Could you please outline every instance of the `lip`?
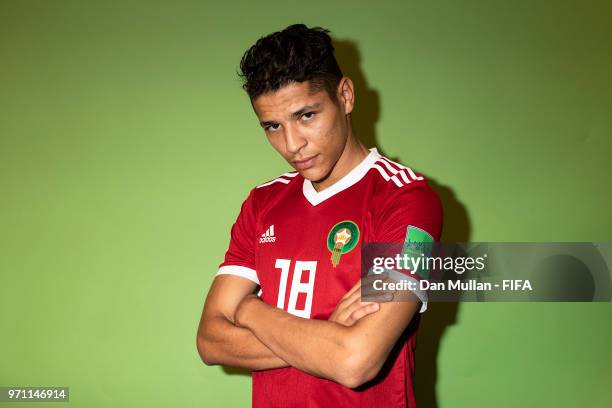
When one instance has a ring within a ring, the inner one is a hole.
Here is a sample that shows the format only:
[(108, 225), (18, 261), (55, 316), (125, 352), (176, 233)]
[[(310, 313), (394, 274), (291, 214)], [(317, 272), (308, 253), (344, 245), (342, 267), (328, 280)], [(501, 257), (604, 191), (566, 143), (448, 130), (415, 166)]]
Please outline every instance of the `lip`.
[(296, 169), (300, 170), (304, 170), (309, 168), (313, 166), (314, 162), (314, 159), (319, 155), (315, 155), (299, 161), (294, 161), (292, 162)]

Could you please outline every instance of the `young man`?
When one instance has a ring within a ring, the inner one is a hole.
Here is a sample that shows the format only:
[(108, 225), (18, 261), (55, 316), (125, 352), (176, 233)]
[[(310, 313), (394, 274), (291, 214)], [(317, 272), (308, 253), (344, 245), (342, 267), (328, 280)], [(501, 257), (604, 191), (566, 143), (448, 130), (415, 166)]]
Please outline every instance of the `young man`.
[(367, 149), (354, 135), (351, 124), (355, 95), (352, 80), (343, 76), (334, 57), (329, 31), (297, 24), (260, 39), (242, 56), (241, 67), (244, 87), (269, 142), (295, 170), (253, 188), (244, 202), (231, 232), (229, 247), (208, 294), (198, 331), (197, 346), (204, 363), (243, 367), (253, 371), (253, 407), (283, 407), (372, 406), (397, 407), (416, 406), (412, 384), (416, 335), (419, 319), (427, 304), (426, 294), (418, 291), (419, 300), (399, 302), (362, 302), (360, 286), (362, 246), (364, 242), (403, 242), (423, 233), (432, 241), (440, 238), (442, 224), (442, 209), (439, 199), (421, 175), (380, 155), (375, 148)]

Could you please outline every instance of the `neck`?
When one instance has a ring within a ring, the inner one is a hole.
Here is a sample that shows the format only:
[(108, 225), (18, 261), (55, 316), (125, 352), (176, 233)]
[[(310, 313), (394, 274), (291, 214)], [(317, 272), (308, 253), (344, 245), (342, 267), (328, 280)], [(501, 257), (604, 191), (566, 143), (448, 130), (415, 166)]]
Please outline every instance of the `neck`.
[(312, 185), (317, 192), (322, 190), (332, 185), (342, 178), (363, 161), (364, 158), (369, 154), (369, 150), (359, 141), (353, 137), (349, 137), (342, 153), (338, 160), (327, 177), (317, 182), (312, 182)]

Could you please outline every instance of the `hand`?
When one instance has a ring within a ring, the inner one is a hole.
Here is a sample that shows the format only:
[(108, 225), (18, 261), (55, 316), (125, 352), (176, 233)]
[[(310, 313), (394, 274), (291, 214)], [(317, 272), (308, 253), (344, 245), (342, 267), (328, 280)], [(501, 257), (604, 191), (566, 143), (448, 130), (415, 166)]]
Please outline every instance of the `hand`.
[(392, 292), (377, 291), (374, 293), (364, 294), (363, 299), (368, 301), (362, 301), (362, 293), (361, 288), (363, 280), (364, 288), (371, 288), (371, 281), (378, 279), (388, 281), (388, 274), (384, 273), (379, 275), (369, 275), (359, 280), (342, 298), (338, 303), (334, 311), (328, 320), (346, 326), (352, 326), (360, 319), (379, 310), (380, 306), (379, 303), (391, 301), (394, 298)]

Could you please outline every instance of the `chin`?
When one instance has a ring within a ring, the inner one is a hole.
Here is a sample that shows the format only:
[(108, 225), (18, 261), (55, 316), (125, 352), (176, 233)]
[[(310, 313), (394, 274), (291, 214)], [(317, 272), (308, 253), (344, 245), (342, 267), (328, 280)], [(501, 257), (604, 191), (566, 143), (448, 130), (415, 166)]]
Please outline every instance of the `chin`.
[(309, 169), (305, 170), (296, 170), (302, 177), (311, 181), (316, 181), (316, 172), (313, 171), (313, 169)]
[(326, 178), (327, 174), (324, 170), (325, 169), (317, 168), (312, 168), (301, 171), (298, 171), (302, 177), (312, 182), (319, 182)]

